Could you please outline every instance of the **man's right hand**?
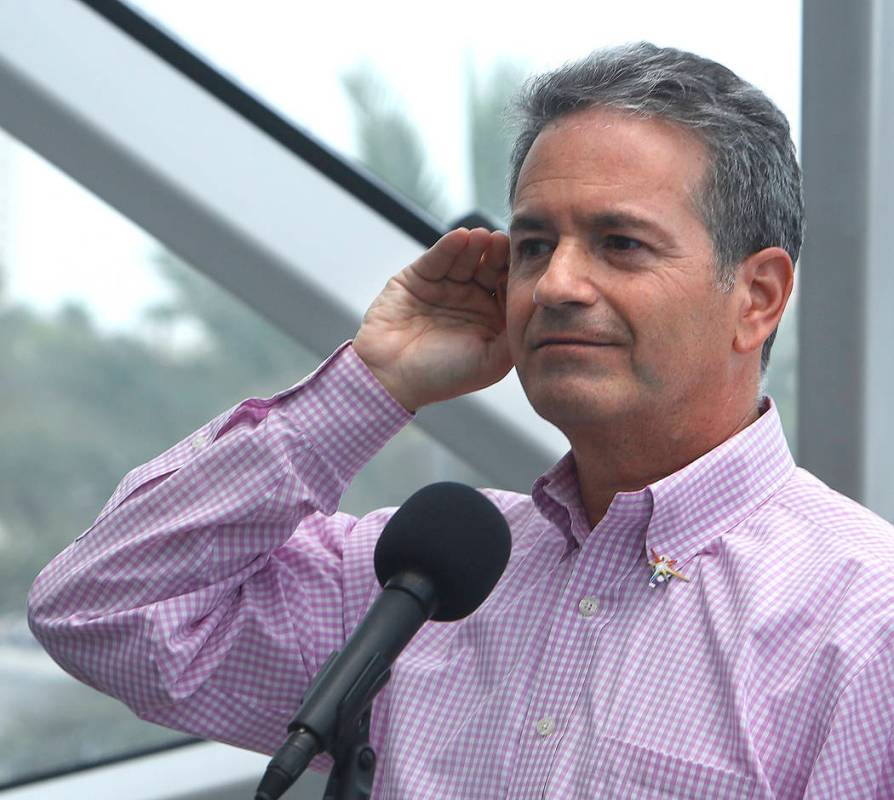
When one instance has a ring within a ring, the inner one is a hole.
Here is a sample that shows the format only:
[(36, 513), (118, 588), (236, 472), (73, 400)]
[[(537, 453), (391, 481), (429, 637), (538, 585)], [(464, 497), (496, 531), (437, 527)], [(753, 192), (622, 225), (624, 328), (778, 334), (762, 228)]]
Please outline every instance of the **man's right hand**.
[(414, 411), (424, 405), (458, 396), (491, 385), (504, 377), (512, 366), (506, 339), (505, 318), (494, 291), (508, 268), (509, 241), (505, 234), (478, 228), (471, 230), (460, 228), (446, 234), (418, 259), (391, 279), (367, 311), (353, 343), (355, 351), (391, 394), (408, 410)]

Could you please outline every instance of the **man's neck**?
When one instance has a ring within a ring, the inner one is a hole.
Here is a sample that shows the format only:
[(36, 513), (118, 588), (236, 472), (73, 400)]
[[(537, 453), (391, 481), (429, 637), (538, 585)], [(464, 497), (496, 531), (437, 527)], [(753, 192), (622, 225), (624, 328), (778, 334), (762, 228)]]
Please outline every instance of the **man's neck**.
[(689, 413), (686, 420), (657, 419), (644, 421), (640, 418), (629, 424), (610, 424), (597, 429), (587, 428), (586, 435), (569, 436), (577, 470), (581, 496), (592, 529), (603, 518), (616, 493), (636, 491), (685, 467), (756, 421), (759, 416), (758, 407), (746, 407), (722, 420), (707, 412), (700, 416)]

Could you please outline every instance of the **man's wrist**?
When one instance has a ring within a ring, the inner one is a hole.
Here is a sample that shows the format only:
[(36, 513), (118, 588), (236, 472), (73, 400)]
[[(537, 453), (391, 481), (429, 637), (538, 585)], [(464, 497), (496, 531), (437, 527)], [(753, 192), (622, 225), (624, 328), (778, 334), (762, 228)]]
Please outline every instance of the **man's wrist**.
[(389, 373), (365, 362), (364, 363), (373, 375), (394, 400), (400, 404), (408, 413), (415, 414), (418, 409), (422, 404), (410, 395), (397, 379), (396, 381)]
[(414, 414), (422, 404), (407, 391), (405, 387), (386, 370), (370, 362), (352, 343), (351, 347), (358, 359), (363, 363), (366, 368), (395, 402), (399, 403), (407, 413)]

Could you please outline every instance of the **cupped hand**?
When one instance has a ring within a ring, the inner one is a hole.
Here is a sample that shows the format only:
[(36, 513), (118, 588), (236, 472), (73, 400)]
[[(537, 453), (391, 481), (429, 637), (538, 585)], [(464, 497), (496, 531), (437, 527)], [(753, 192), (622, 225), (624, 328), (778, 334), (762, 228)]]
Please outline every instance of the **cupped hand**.
[(425, 253), (391, 279), (367, 311), (353, 343), (355, 351), (391, 394), (409, 410), (414, 411), (424, 405), (458, 396), (490, 385), (501, 379), (512, 366), (506, 339), (504, 312), (497, 299), (496, 290), (508, 267), (509, 241), (505, 234), (480, 228), (472, 229), (458, 228), (447, 233)]

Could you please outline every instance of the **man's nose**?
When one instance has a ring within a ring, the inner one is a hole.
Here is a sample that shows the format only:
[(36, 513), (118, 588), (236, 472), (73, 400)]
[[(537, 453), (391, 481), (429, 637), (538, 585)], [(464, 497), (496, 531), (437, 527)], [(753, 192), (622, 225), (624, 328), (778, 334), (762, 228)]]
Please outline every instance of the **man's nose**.
[(560, 242), (552, 254), (547, 266), (535, 285), (534, 292), (534, 303), (546, 307), (556, 307), (567, 304), (593, 305), (600, 295), (594, 282), (594, 271), (586, 250), (573, 243), (564, 244)]

